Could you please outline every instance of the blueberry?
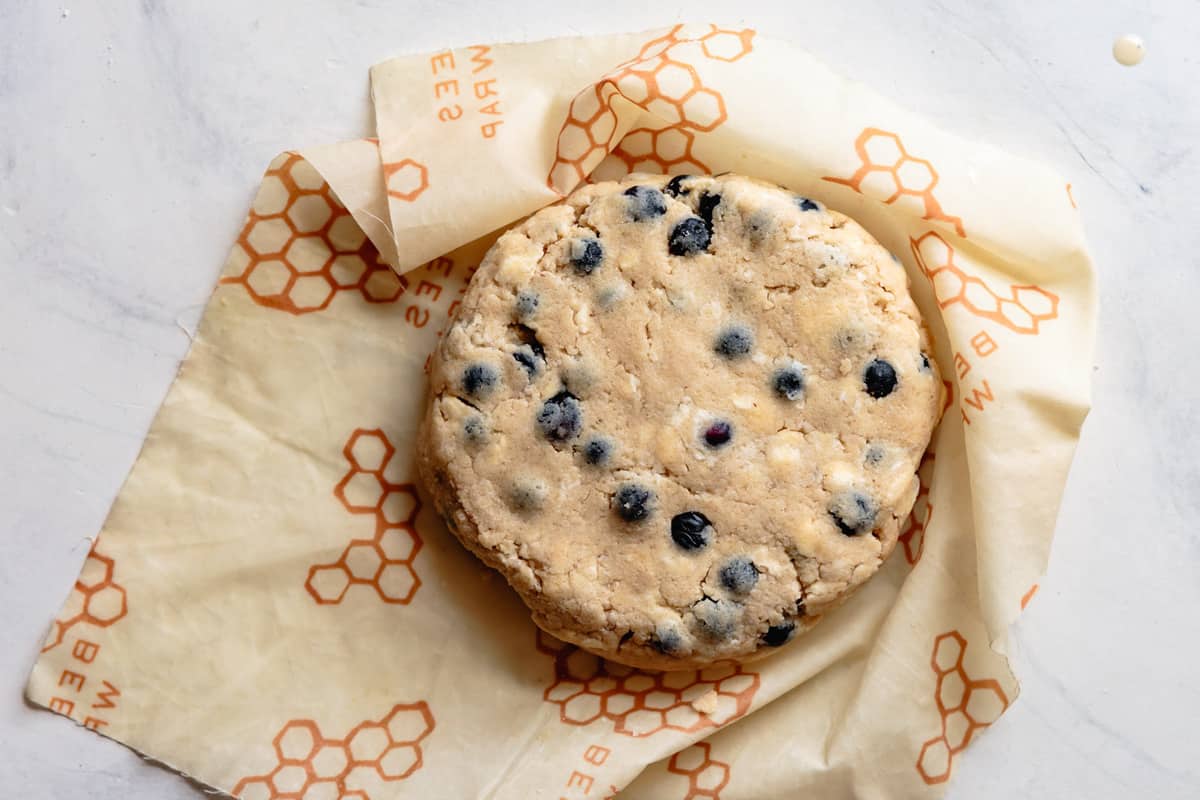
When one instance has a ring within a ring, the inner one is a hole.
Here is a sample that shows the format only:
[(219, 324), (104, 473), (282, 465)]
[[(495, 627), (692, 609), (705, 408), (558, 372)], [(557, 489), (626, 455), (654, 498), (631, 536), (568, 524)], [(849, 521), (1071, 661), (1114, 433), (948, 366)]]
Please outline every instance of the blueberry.
[(530, 512), (540, 510), (544, 505), (548, 491), (544, 482), (536, 480), (520, 480), (514, 483), (509, 492), (509, 503), (513, 509), (523, 512)]
[(710, 542), (713, 532), (712, 523), (702, 512), (688, 511), (674, 516), (671, 521), (671, 536), (676, 545), (686, 550), (696, 550), (705, 548)]
[(594, 436), (586, 442), (583, 448), (583, 454), (585, 462), (590, 465), (597, 466), (602, 466), (607, 464), (611, 458), (612, 448), (612, 444), (606, 439), (598, 436)]
[(530, 377), (535, 376), (539, 369), (539, 364), (532, 349), (527, 346), (523, 346), (512, 353), (513, 357), (526, 371)]
[(732, 427), (730, 423), (724, 420), (716, 420), (709, 425), (704, 431), (702, 436), (706, 445), (712, 448), (718, 448), (728, 443), (732, 436)]
[(686, 174), (681, 174), (673, 177), (669, 180), (664, 189), (665, 193), (673, 197), (677, 197), (688, 194), (692, 190), (683, 188), (683, 182), (693, 176)]
[(863, 377), (864, 388), (869, 395), (877, 399), (882, 398), (892, 393), (896, 388), (898, 381), (895, 369), (889, 362), (876, 358), (871, 361), (864, 370)]
[(726, 589), (735, 594), (743, 595), (749, 593), (757, 583), (758, 577), (758, 572), (754, 564), (750, 559), (742, 557), (735, 557), (726, 562), (719, 570), (719, 580)]
[(463, 433), (468, 442), (475, 444), (481, 444), (485, 442), (487, 438), (487, 428), (482, 417), (476, 415), (472, 415), (464, 420), (463, 427)]
[(475, 363), (468, 366), (464, 371), (462, 377), (462, 386), (465, 393), (472, 397), (481, 398), (489, 395), (496, 383), (498, 378), (496, 370), (488, 364)]
[(733, 634), (739, 610), (739, 604), (726, 600), (716, 600), (706, 597), (692, 606), (692, 612), (701, 630), (708, 638), (715, 639), (726, 638)]
[(523, 343), (512, 355), (514, 359), (525, 369), (530, 377), (536, 376), (540, 368), (540, 362), (545, 362), (545, 353), (544, 348), (538, 339), (534, 330), (526, 325), (520, 324), (508, 326), (515, 329), (518, 337)]
[(796, 194), (795, 198), (795, 202), (799, 209), (804, 212), (811, 211), (819, 211), (821, 208), (820, 204), (808, 198)]
[(750, 352), (753, 346), (753, 335), (749, 329), (743, 326), (736, 325), (725, 328), (718, 336), (714, 344), (714, 350), (720, 355), (728, 359), (736, 359), (746, 355)]
[(803, 369), (798, 365), (790, 365), (776, 371), (773, 376), (772, 382), (775, 393), (782, 399), (793, 401), (800, 399), (803, 394), (805, 386)]
[(537, 311), (539, 304), (539, 297), (537, 293), (527, 290), (523, 290), (518, 294), (515, 306), (518, 318), (526, 318), (531, 316)]
[(677, 654), (682, 648), (683, 644), (682, 637), (676, 629), (663, 626), (659, 626), (650, 641), (651, 646), (660, 653), (667, 655)]
[(713, 230), (713, 215), (722, 198), (721, 194), (713, 194), (706, 191), (699, 197), (697, 212), (705, 224), (710, 236)]
[(931, 365), (929, 357), (926, 353), (922, 352), (920, 355), (920, 370), (927, 373), (931, 372)]
[(575, 396), (565, 390), (559, 392), (544, 403), (537, 416), (537, 425), (545, 437), (558, 443), (579, 437), (582, 427), (582, 408)]
[(651, 491), (638, 484), (625, 484), (620, 487), (613, 498), (613, 506), (622, 519), (628, 522), (639, 522), (645, 520), (651, 513), (654, 496)]
[(795, 623), (789, 620), (777, 625), (770, 626), (762, 638), (762, 642), (766, 645), (772, 647), (778, 647), (786, 643), (792, 636), (795, 630)]
[(668, 250), (671, 255), (680, 256), (690, 256), (705, 251), (709, 246), (711, 239), (711, 234), (709, 226), (702, 217), (692, 216), (684, 219), (677, 223), (671, 231), (668, 240)]
[(570, 248), (570, 262), (579, 276), (589, 276), (600, 264), (604, 255), (604, 250), (599, 240), (595, 238), (585, 238), (572, 241)]
[(866, 450), (864, 454), (864, 459), (865, 463), (874, 466), (882, 462), (885, 455), (885, 450), (881, 445), (875, 444), (871, 444)]
[(868, 497), (860, 492), (850, 491), (836, 496), (828, 508), (828, 512), (840, 532), (847, 536), (857, 536), (873, 530), (878, 510), (876, 504)]
[(744, 223), (745, 233), (752, 245), (757, 246), (762, 244), (768, 239), (770, 232), (774, 230), (774, 219), (769, 213), (759, 210), (752, 213), (746, 218)]
[(633, 221), (639, 222), (655, 218), (664, 215), (667, 209), (665, 199), (661, 191), (648, 186), (637, 185), (627, 188), (623, 194), (630, 198), (628, 202), (628, 212)]

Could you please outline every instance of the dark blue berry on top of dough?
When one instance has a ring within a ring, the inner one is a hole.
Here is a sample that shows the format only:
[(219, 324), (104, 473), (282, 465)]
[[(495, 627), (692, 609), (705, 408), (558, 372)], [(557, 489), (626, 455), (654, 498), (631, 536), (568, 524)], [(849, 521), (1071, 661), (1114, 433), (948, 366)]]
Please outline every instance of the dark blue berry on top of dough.
[(473, 415), (466, 418), (463, 424), (463, 433), (468, 442), (475, 444), (481, 444), (485, 442), (487, 438), (487, 429), (485, 424), (483, 418), (477, 415)]
[(789, 641), (793, 634), (796, 626), (794, 622), (789, 620), (777, 625), (770, 626), (762, 638), (762, 642), (766, 645), (772, 647), (779, 647)]
[(580, 434), (582, 427), (582, 408), (577, 398), (565, 390), (559, 392), (544, 403), (537, 416), (537, 425), (545, 437), (554, 442), (561, 442), (577, 438)]
[(623, 484), (613, 497), (612, 503), (619, 516), (627, 522), (641, 522), (650, 516), (652, 509), (654, 496), (652, 492), (639, 484)]
[(729, 442), (732, 436), (732, 426), (727, 420), (715, 420), (706, 427), (702, 435), (703, 440), (707, 446), (714, 449), (723, 446)]
[(581, 276), (588, 276), (600, 265), (604, 255), (603, 247), (597, 238), (592, 237), (573, 240), (570, 246), (570, 261), (576, 273)]
[(866, 392), (872, 397), (877, 399), (885, 397), (894, 391), (898, 382), (897, 374), (893, 366), (887, 361), (875, 358), (866, 367), (863, 374), (863, 382)]
[(860, 492), (850, 491), (837, 495), (828, 508), (828, 512), (839, 531), (846, 536), (856, 536), (873, 531), (878, 511), (876, 504), (868, 497)]
[(532, 291), (524, 290), (518, 294), (515, 305), (517, 316), (523, 319), (532, 316), (537, 310), (540, 302), (538, 294)]
[(931, 372), (931, 364), (928, 355), (923, 352), (920, 355), (920, 370), (927, 373)]
[(652, 187), (641, 185), (628, 187), (623, 194), (628, 197), (628, 212), (632, 220), (638, 222), (644, 221), (664, 215), (667, 209), (665, 199), (661, 191)]
[(747, 355), (753, 347), (753, 334), (748, 328), (738, 325), (725, 328), (720, 332), (714, 344), (714, 350), (720, 355), (728, 359), (735, 359)]
[(674, 176), (670, 179), (664, 188), (664, 192), (673, 197), (689, 194), (691, 190), (683, 187), (684, 181), (688, 180), (693, 176), (686, 174), (682, 174)]
[(741, 595), (749, 593), (754, 587), (758, 580), (758, 572), (754, 564), (750, 559), (742, 557), (735, 557), (726, 562), (719, 570), (719, 578), (721, 583), (726, 589), (735, 594)]
[(690, 256), (705, 251), (709, 246), (711, 239), (711, 233), (709, 225), (701, 217), (692, 216), (682, 220), (674, 226), (669, 235), (668, 242), (668, 250), (671, 255), (680, 256)]
[(476, 398), (482, 398), (490, 394), (498, 379), (498, 375), (495, 369), (488, 364), (476, 363), (466, 367), (462, 376), (462, 388), (467, 395)]
[(794, 401), (801, 398), (805, 389), (804, 373), (800, 365), (789, 365), (778, 370), (773, 374), (772, 383), (776, 395), (785, 400)]
[(803, 196), (797, 195), (795, 198), (795, 202), (799, 209), (804, 212), (811, 211), (818, 211), (822, 209), (819, 203)]
[(600, 436), (592, 436), (584, 445), (582, 451), (585, 462), (590, 465), (595, 466), (605, 466), (610, 460), (613, 447), (610, 441)]
[(518, 337), (522, 344), (513, 354), (513, 358), (526, 370), (531, 378), (538, 373), (540, 366), (545, 360), (545, 353), (544, 348), (538, 339), (535, 330), (523, 324), (510, 325), (510, 329), (515, 329)]
[(526, 371), (531, 378), (539, 372), (539, 362), (531, 347), (523, 345), (512, 353), (513, 357)]
[(688, 511), (673, 516), (671, 523), (671, 536), (676, 545), (686, 550), (697, 550), (702, 549), (710, 543), (713, 531), (711, 522), (702, 512)]
[(657, 629), (650, 641), (651, 646), (659, 652), (665, 655), (672, 655), (677, 653), (682, 649), (683, 643), (681, 635), (674, 629), (663, 626)]
[(700, 218), (704, 221), (710, 236), (713, 230), (713, 215), (722, 198), (720, 194), (711, 193), (706, 191), (699, 197), (697, 212)]

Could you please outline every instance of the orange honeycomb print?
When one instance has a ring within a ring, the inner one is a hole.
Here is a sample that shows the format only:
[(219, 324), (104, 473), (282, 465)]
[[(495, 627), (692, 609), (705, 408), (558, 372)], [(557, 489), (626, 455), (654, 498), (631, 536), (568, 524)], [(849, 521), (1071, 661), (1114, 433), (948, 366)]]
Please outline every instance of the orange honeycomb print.
[(62, 643), (68, 631), (78, 624), (87, 624), (104, 628), (113, 625), (127, 614), (126, 592), (123, 587), (114, 581), (114, 562), (112, 558), (102, 555), (93, 544), (60, 617), (53, 622), (51, 631), (41, 651), (45, 653)]
[(995, 322), (1019, 334), (1037, 335), (1041, 324), (1058, 316), (1059, 296), (1035, 285), (1010, 285), (1007, 298), (992, 289), (981, 279), (967, 273), (958, 262), (960, 257), (953, 246), (937, 233), (931, 231), (918, 238), (910, 240), (910, 246), (919, 266), (931, 282), (939, 307), (945, 308), (958, 302), (972, 314)]
[(949, 779), (953, 757), (967, 747), (975, 733), (996, 721), (1007, 708), (1009, 701), (999, 682), (993, 679), (971, 680), (962, 665), (968, 641), (957, 631), (949, 631), (935, 638), (931, 663), (937, 677), (935, 699), (941, 722), (941, 734), (925, 742), (917, 759), (916, 769), (926, 783), (930, 785), (942, 783)]
[(860, 193), (888, 204), (905, 203), (917, 203), (923, 212), (923, 219), (940, 221), (952, 226), (960, 236), (966, 236), (961, 218), (946, 214), (933, 193), (940, 177), (930, 161), (910, 155), (896, 133), (870, 127), (863, 130), (855, 142), (855, 149), (862, 165), (848, 178), (826, 176), (823, 180), (847, 186)]
[(349, 513), (374, 516), (375, 528), (372, 539), (353, 539), (333, 563), (312, 565), (307, 574), (306, 589), (316, 602), (323, 605), (339, 604), (353, 585), (370, 586), (385, 603), (408, 604), (422, 584), (413, 567), (413, 560), (423, 544), (414, 524), (421, 506), (414, 484), (399, 481), (395, 473), (400, 465), (393, 461), (395, 449), (381, 429), (356, 429), (342, 450), (350, 468), (332, 492)]
[[(617, 733), (633, 737), (648, 736), (664, 730), (692, 733), (719, 727), (746, 714), (760, 685), (759, 675), (735, 664), (716, 665), (705, 669), (659, 673), (646, 672), (606, 661), (575, 646), (561, 642), (539, 630), (537, 634), (537, 649), (554, 658), (554, 680), (543, 694), (544, 699), (559, 706), (561, 721), (566, 724), (584, 726), (602, 718), (613, 724)], [(712, 708), (703, 714), (696, 706)]]
[(612, 152), (612, 156), (622, 161), (627, 172), (638, 172), (672, 174), (706, 174), (711, 170), (691, 153), (696, 134), (679, 126), (672, 126), (658, 130), (640, 128), (629, 132)]
[(686, 777), (689, 783), (687, 792), (682, 800), (720, 800), (720, 791), (729, 783), (730, 769), (728, 764), (711, 758), (710, 751), (711, 745), (703, 740), (673, 755), (668, 764), (668, 772)]
[(425, 165), (410, 158), (406, 158), (398, 162), (382, 164), (388, 196), (407, 202), (414, 202), (429, 186), (428, 171)]
[(293, 720), (287, 723), (273, 740), (275, 765), (264, 774), (244, 778), (233, 788), (233, 795), (244, 800), (382, 800), (396, 795), (386, 784), (403, 780), (419, 770), (423, 763), (422, 741), (434, 730), (435, 720), (427, 704), (423, 701), (411, 704), (397, 704), (382, 720), (359, 723), (342, 739), (326, 737), (312, 719)]
[(549, 187), (564, 195), (586, 178), (613, 149), (624, 127), (644, 111), (662, 124), (642, 130), (651, 134), (661, 128), (677, 131), (660, 140), (652, 135), (628, 149), (628, 158), (646, 168), (665, 163), (679, 170), (701, 167), (690, 154), (695, 132), (713, 131), (728, 118), (722, 93), (704, 84), (695, 66), (703, 61), (734, 62), (752, 52), (755, 30), (724, 29), (711, 24), (703, 26), (676, 25), (669, 32), (646, 43), (636, 57), (616, 67), (598, 83), (582, 91), (573, 99), (558, 137), (555, 158), (547, 179)]
[(899, 537), (906, 559), (910, 565), (916, 565), (923, 551), (924, 537), (934, 509), (929, 499), (935, 454), (926, 452), (918, 469), (919, 490), (910, 515)]
[(296, 153), (285, 153), (275, 160), (267, 172), (229, 260), (229, 267), (238, 274), (222, 276), (219, 283), (241, 285), (258, 305), (300, 315), (320, 311), (328, 307), (337, 292), (356, 291), (369, 303), (390, 303), (398, 300), (408, 283), (380, 260), (377, 250), (313, 166)]

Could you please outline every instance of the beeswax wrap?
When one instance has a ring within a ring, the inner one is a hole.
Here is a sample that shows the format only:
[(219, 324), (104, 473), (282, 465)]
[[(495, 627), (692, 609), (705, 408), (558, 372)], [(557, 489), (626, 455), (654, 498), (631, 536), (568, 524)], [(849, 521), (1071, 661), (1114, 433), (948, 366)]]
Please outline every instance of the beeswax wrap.
[[(384, 61), (371, 74), (378, 138), (282, 154), (270, 165), (176, 380), (49, 636), (27, 686), (29, 699), (223, 791), (249, 799), (384, 800), (391, 798), (624, 798), (632, 800), (940, 797), (961, 751), (1016, 700), (1017, 684), (1005, 657), (1007, 630), (1033, 596), (1045, 567), (1064, 482), (1088, 403), (1095, 306), (1093, 276), (1070, 184), (1038, 164), (944, 132), (870, 91), (836, 76), (803, 52), (749, 29), (691, 25), (634, 34), (462, 48)], [(719, 172), (728, 170), (772, 180), (851, 215), (903, 261), (934, 338), (946, 385), (946, 414), (920, 470), (923, 488), (896, 553), (868, 586), (815, 630), (767, 661), (655, 675), (615, 666), (537, 632), (508, 586), (454, 543), (414, 484), (413, 437), (423, 408), (428, 357), (495, 232), (567, 193), (582, 181), (642, 172)]]

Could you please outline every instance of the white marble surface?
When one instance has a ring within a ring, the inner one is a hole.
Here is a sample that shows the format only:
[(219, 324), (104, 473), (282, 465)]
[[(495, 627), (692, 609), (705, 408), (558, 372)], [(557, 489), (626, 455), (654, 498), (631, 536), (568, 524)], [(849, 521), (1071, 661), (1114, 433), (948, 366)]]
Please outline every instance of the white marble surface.
[[(1200, 9), (1193, 0), (1010, 0), (1004, 3), (868, 0), (739, 4), (736, 17), (721, 2), (588, 4), (602, 14), (529, 0), (362, 0), (336, 3), (313, 0), (107, 0), (99, 2), (4, 0), (0, 4), (0, 444), (0, 631), (0, 791), (5, 797), (196, 800), (198, 790), (119, 746), (23, 706), (19, 693), (52, 615), (60, 605), (183, 355), (214, 278), (267, 161), (281, 149), (363, 135), (369, 131), (366, 67), (389, 55), (450, 44), (651, 27), (684, 17), (744, 23), (800, 43), (839, 69), (954, 129), (1051, 162), (1074, 183), (1099, 269), (1102, 311), (1095, 375), (1095, 401), (1067, 494), (1048, 578), (1015, 632), (1024, 695), (957, 763), (949, 797), (961, 799), (1200, 797), (1200, 681), (1196, 680), (1200, 649), (1200, 442), (1194, 405), (1200, 395), (1200, 227), (1198, 217), (1200, 114)], [(1139, 32), (1148, 45), (1146, 62), (1132, 70), (1116, 65), (1109, 51), (1115, 35)]]

